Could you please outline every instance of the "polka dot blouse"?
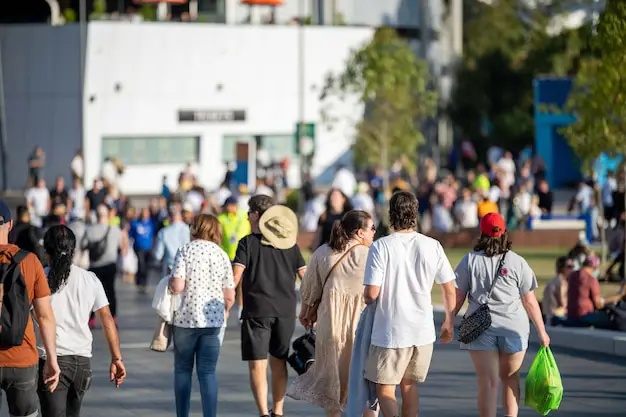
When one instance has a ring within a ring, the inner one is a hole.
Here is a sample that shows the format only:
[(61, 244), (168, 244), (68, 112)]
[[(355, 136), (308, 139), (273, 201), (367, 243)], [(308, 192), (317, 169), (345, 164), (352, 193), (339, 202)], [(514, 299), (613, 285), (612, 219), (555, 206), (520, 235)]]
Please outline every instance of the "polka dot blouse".
[(223, 288), (234, 288), (234, 281), (231, 263), (226, 253), (215, 243), (203, 240), (194, 240), (180, 248), (176, 255), (171, 276), (185, 280), (185, 289), (182, 294), (181, 304), (174, 317), (173, 326), (188, 328), (201, 328), (222, 327), (225, 318)]

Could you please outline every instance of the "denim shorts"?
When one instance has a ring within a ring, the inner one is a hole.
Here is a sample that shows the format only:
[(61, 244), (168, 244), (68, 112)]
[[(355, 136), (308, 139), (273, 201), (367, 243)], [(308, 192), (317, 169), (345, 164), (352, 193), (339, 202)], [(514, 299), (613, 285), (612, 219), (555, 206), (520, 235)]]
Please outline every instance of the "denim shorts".
[(516, 353), (524, 351), (528, 348), (529, 339), (528, 335), (524, 336), (510, 332), (505, 333), (489, 328), (474, 341), (468, 344), (461, 343), (461, 349), (473, 351), (497, 351), (507, 353)]

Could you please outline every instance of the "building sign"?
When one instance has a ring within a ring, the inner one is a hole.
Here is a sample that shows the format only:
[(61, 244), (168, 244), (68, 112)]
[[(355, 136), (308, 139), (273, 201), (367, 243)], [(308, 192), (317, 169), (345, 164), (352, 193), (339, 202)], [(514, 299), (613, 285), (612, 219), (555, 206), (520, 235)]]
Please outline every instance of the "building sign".
[(179, 122), (238, 122), (246, 120), (246, 110), (179, 110), (178, 115)]

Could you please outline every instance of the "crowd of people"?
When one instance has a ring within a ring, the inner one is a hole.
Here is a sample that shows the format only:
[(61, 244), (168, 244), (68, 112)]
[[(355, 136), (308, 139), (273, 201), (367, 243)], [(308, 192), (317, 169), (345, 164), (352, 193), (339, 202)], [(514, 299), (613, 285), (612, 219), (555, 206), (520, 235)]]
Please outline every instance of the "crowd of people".
[[(33, 185), (14, 217), (5, 202), (0, 202), (0, 248), (6, 296), (18, 296), (19, 286), (6, 286), (7, 277), (24, 280), (25, 309), (1, 317), (0, 343), (11, 347), (0, 351), (0, 366), (8, 368), (3, 384), (34, 381), (31, 390), (6, 390), (12, 416), (33, 416), (40, 403), (42, 416), (77, 415), (91, 379), (92, 330), (100, 319), (111, 354), (110, 379), (119, 387), (127, 377), (117, 334), (116, 277), (121, 274), (143, 295), (150, 294), (149, 268), (159, 265), (166, 291), (154, 298), (169, 299), (172, 313), (166, 324), (174, 349), (174, 388), (177, 416), (186, 417), (190, 414), (191, 376), (196, 366), (204, 417), (218, 415), (216, 368), (227, 320), (234, 306), (238, 306), (242, 360), (247, 362), (252, 394), (261, 417), (283, 416), (285, 395), (322, 407), (328, 416), (351, 415), (398, 417), (396, 386), (400, 387), (403, 415), (417, 415), (418, 403), (417, 384), (426, 381), (436, 339), (431, 292), (435, 283), (441, 287), (446, 314), (439, 338), (445, 344), (454, 338), (453, 320), (468, 299), (467, 317), (488, 304), (493, 321), (488, 329), (460, 346), (469, 352), (477, 373), (479, 416), (496, 417), (499, 379), (502, 383), (502, 400), (505, 416), (517, 416), (519, 404), (519, 372), (529, 343), (529, 319), (535, 324), (542, 346), (550, 345), (541, 310), (534, 293), (538, 283), (528, 263), (512, 250), (507, 231), (525, 223), (523, 218), (500, 215), (516, 205), (522, 192), (536, 189), (527, 173), (533, 171), (539, 192), (546, 191), (540, 172), (523, 160), (518, 177), (512, 156), (505, 152), (492, 167), (493, 175), (478, 169), (474, 178), (470, 172), (464, 189), (451, 176), (440, 179), (427, 162), (425, 195), (409, 192), (401, 161), (392, 168), (393, 194), (381, 198), (383, 173), (375, 170), (368, 183), (358, 183), (352, 171), (340, 167), (322, 208), (317, 209), (315, 193), (309, 191), (308, 209), (301, 223), (293, 211), (276, 200), (284, 200), (283, 184), (273, 175), (263, 176), (252, 194), (243, 187), (233, 187), (228, 175), (221, 187), (211, 194), (198, 185), (191, 166), (179, 176), (179, 189), (171, 192), (165, 179), (161, 196), (137, 210), (118, 188), (119, 167), (110, 159), (111, 173), (95, 180), (87, 193), (77, 172), (72, 190), (66, 190), (61, 177), (53, 190), (47, 190), (37, 166), (43, 155), (33, 153)], [(557, 262), (557, 278), (547, 286), (543, 308), (547, 323), (603, 327), (597, 311), (624, 298), (622, 293), (604, 301), (597, 290), (598, 259), (592, 252), (576, 253)], [(439, 241), (418, 232), (421, 218), (431, 216), (434, 228), (438, 207), (476, 204), (476, 211), (454, 227), (478, 227), (481, 235), (472, 251), (453, 269)], [(314, 351), (299, 377), (289, 385), (287, 366), (297, 321), (316, 334)], [(308, 266), (297, 243), (300, 225), (317, 231)], [(379, 238), (380, 219), (386, 216), (391, 231)], [(36, 347), (33, 319), (38, 323), (41, 345)], [(300, 283), (301, 309), (297, 315), (297, 279)], [(383, 214), (380, 202), (389, 197), (388, 211)], [(482, 207), (474, 198), (482, 194)], [(579, 269), (569, 275), (569, 265)], [(14, 336), (8, 343), (3, 335)], [(34, 319), (28, 313), (32, 304)]]
[[(252, 393), (261, 416), (283, 416), (285, 395), (317, 404), (333, 417), (350, 406), (357, 410), (354, 415), (372, 415), (380, 410), (385, 417), (399, 416), (394, 387), (401, 386), (403, 415), (416, 415), (418, 406), (417, 384), (426, 381), (436, 338), (430, 293), (434, 283), (442, 287), (446, 316), (439, 339), (444, 343), (452, 341), (454, 318), (468, 296), (471, 310), (485, 302), (487, 281), (496, 288), (488, 296), (495, 316), (503, 317), (473, 343), (464, 344), (476, 366), (479, 385), (479, 410), (482, 417), (495, 417), (497, 396), (493, 360), (510, 370), (503, 382), (503, 404), (507, 415), (518, 415), (519, 369), (527, 347), (530, 317), (539, 331), (543, 346), (549, 343), (535, 296), (536, 280), (526, 261), (511, 251), (503, 218), (494, 212), (480, 219), (481, 237), (473, 251), (453, 270), (440, 243), (417, 232), (418, 202), (414, 193), (398, 191), (392, 196), (388, 212), (393, 233), (374, 241), (376, 226), (370, 213), (353, 209), (334, 222), (327, 240), (315, 251), (308, 267), (297, 244), (298, 221), (294, 212), (265, 195), (253, 195), (248, 201), (246, 236), (227, 239), (222, 219), (202, 212), (192, 217), (190, 228), (184, 223), (181, 204), (174, 201), (170, 206), (172, 223), (163, 226), (156, 241), (163, 241), (163, 262), (168, 297), (178, 297), (170, 324), (174, 348), (174, 387), (177, 416), (189, 416), (192, 371), (197, 368), (204, 417), (218, 415), (216, 370), (225, 323), (236, 301), (236, 289), (240, 287), (241, 323), (241, 357), (248, 365)], [(19, 264), (33, 303), (43, 342), (38, 389), (43, 417), (55, 415), (62, 406), (76, 411), (88, 387), (78, 376), (89, 374), (92, 338), (89, 328), (91, 311), (101, 318), (111, 351), (111, 379), (119, 386), (127, 375), (121, 357), (111, 300), (115, 297), (103, 276), (108, 261), (93, 265), (91, 253), (89, 271), (77, 266), (76, 253), (84, 249), (69, 224), (49, 226), (42, 241), (48, 266), (45, 272), (34, 254), (24, 255), (33, 268), (26, 268), (26, 262), (5, 254), (4, 263)], [(317, 342), (314, 354), (316, 361), (288, 387), (287, 361), (296, 322), (296, 276), (301, 280), (302, 307), (298, 318), (306, 328), (316, 328)], [(96, 222), (87, 226), (84, 236), (99, 235), (88, 250), (100, 255), (129, 249), (124, 233), (112, 235), (110, 207), (96, 205)], [(131, 222), (127, 235), (141, 259), (142, 243), (152, 212), (143, 209), (140, 217)], [(20, 253), (19, 247), (7, 244), (13, 224), (10, 210), (3, 202), (0, 206), (0, 243), (4, 252)], [(369, 386), (369, 396), (359, 397), (359, 386), (349, 382), (352, 373)], [(24, 400), (10, 397), (13, 416), (29, 416), (34, 412), (15, 409)], [(3, 352), (32, 349), (26, 341), (34, 330), (30, 324), (22, 343)], [(517, 283), (513, 289), (508, 281), (498, 285), (495, 264), (501, 273)], [(267, 367), (271, 370), (272, 405), (268, 403)], [(358, 348), (367, 353), (356, 363), (352, 351)], [(366, 314), (371, 314), (370, 326), (361, 323)], [(226, 243), (237, 242), (230, 255)], [(103, 232), (112, 245), (101, 244)], [(36, 362), (25, 364), (36, 371)], [(236, 200), (227, 200), (228, 205), (236, 206)], [(136, 279), (141, 290), (144, 281)]]

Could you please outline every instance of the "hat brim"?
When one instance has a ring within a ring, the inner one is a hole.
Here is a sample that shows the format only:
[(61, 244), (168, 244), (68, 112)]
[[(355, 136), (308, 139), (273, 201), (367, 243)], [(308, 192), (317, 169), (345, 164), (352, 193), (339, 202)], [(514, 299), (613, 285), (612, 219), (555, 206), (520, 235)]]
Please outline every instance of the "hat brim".
[[(261, 217), (259, 221), (259, 228), (264, 239), (274, 247), (283, 250), (289, 249), (295, 246), (297, 242), (298, 230), (298, 219), (294, 212), (287, 207), (286, 206), (276, 205), (267, 210)], [(268, 226), (268, 221), (277, 217), (281, 218), (292, 225), (289, 236), (285, 237), (278, 237)]]

